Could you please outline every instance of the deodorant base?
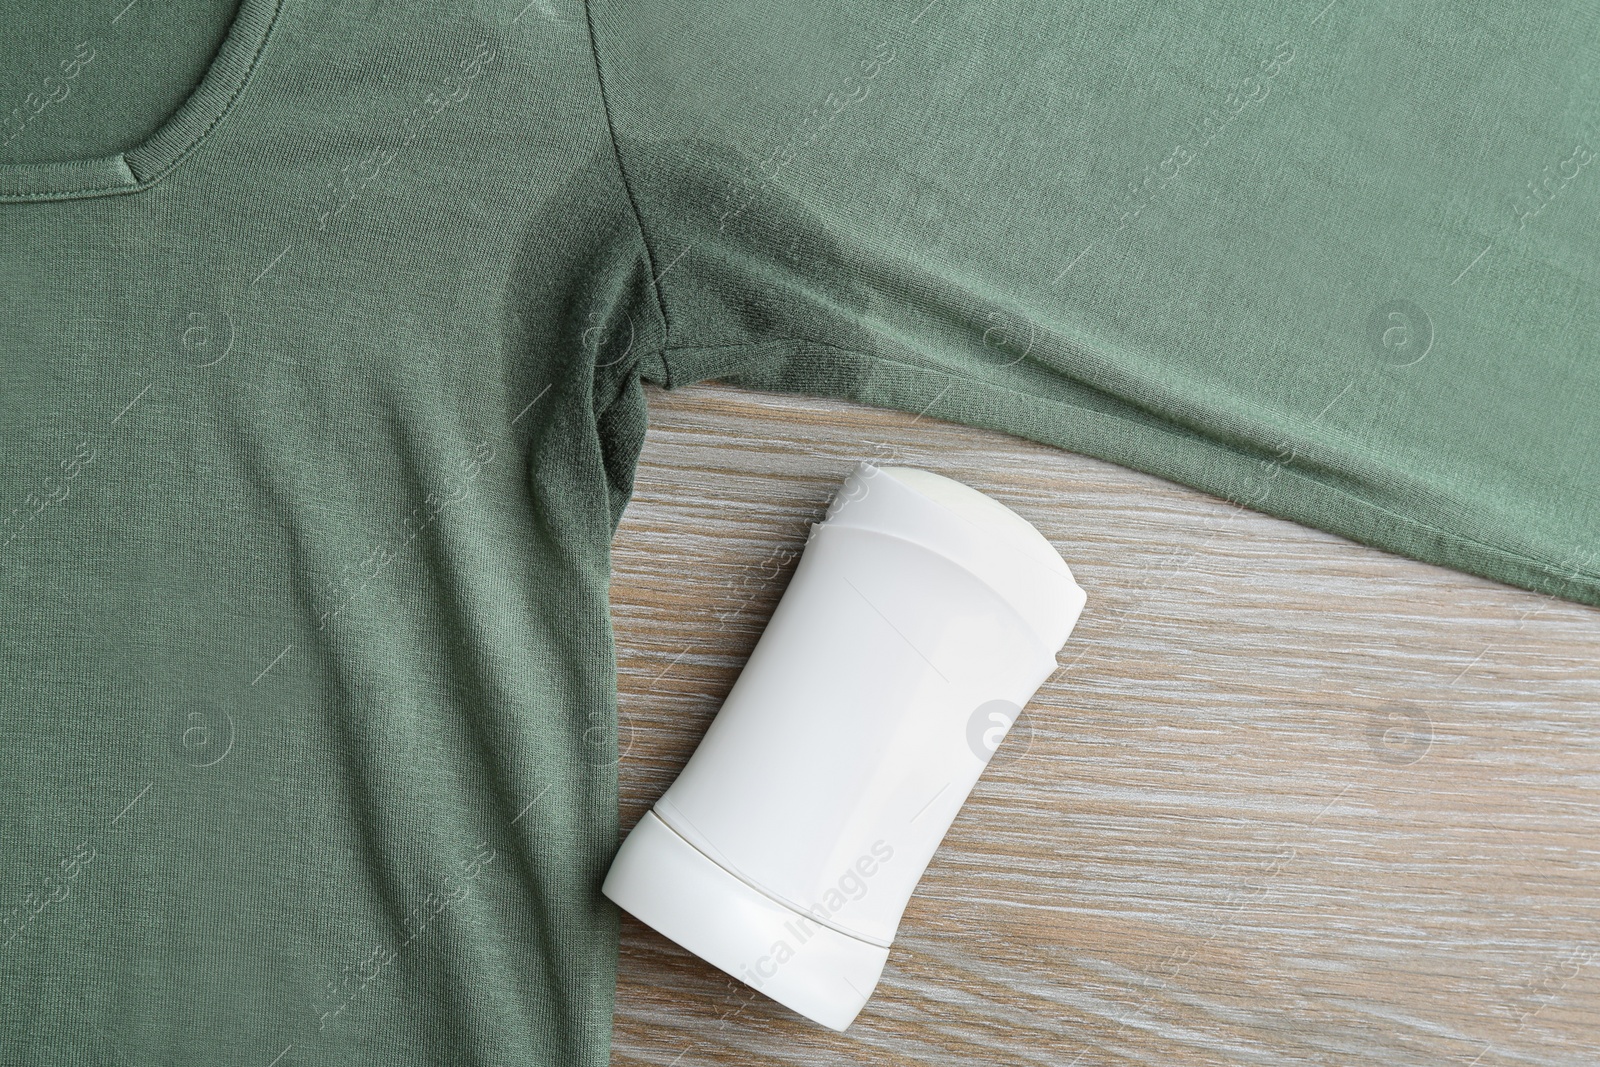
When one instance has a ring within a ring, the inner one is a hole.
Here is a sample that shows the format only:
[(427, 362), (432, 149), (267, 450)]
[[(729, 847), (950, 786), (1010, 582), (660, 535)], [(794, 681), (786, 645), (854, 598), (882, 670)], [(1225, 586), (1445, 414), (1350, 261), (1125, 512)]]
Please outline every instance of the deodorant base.
[(752, 888), (689, 843), (652, 812), (647, 812), (624, 841), (603, 884), (602, 892), (616, 904), (679, 945), (796, 1012), (834, 1030), (844, 1031), (859, 1013), (879, 980), (889, 950), (834, 930)]

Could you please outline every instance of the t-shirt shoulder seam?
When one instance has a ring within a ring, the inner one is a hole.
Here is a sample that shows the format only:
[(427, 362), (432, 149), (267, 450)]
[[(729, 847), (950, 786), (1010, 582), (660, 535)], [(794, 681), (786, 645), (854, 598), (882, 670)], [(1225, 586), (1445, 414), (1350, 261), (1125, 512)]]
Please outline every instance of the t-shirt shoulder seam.
[(673, 357), (679, 354), (697, 353), (714, 356), (720, 354), (765, 349), (794, 349), (798, 346), (812, 346), (869, 360), (879, 357), (861, 350), (814, 339), (795, 337), (776, 337), (756, 340), (664, 345), (647, 354), (659, 364), (664, 385), (669, 389), (704, 380), (714, 380), (724, 372), (682, 367), (674, 363)]
[[(1586, 572), (1582, 566), (1568, 570), (1571, 559), (1557, 561), (1543, 558), (1437, 526), (1417, 517), (1397, 512), (1381, 503), (1304, 472), (1286, 470), (1291, 479), (1312, 485), (1431, 538), (1445, 538), (1473, 548), (1489, 556), (1541, 572), (1547, 586), (1574, 587), (1584, 590), (1588, 598), (1600, 603), (1600, 575)], [(945, 375), (972, 387), (1002, 392), (1036, 404), (1044, 399), (1029, 393), (960, 373), (953, 369), (920, 364), (885, 353), (871, 353), (809, 338), (781, 337), (755, 341), (697, 345), (664, 346), (656, 351), (670, 373), (673, 369), (670, 360), (671, 354), (686, 352), (713, 353), (746, 349), (811, 346), (848, 354), (872, 362), (882, 362)], [(1212, 438), (1205, 438), (1215, 446), (1239, 453), (1243, 450)], [(1270, 515), (1276, 514), (1229, 499), (1238, 506)], [(1305, 525), (1311, 524), (1292, 516), (1282, 516)], [(1594, 562), (1592, 553), (1585, 562)]]
[(638, 233), (647, 269), (650, 275), (650, 289), (654, 296), (664, 338), (670, 336), (670, 322), (655, 265), (655, 255), (617, 139), (614, 116), (599, 50), (590, 0), (582, 0), (590, 53), (593, 62), (601, 107), (605, 118), (606, 132), (619, 178), (630, 213)]
[[(1313, 484), (1352, 502), (1387, 516), (1397, 522), (1437, 537), (1449, 538), (1501, 557), (1548, 571), (1552, 575), (1559, 574), (1564, 562), (1542, 558), (1429, 523), (1422, 519), (1402, 513), (1343, 487), (1301, 471), (1287, 470), (1289, 476), (1305, 483)], [(946, 371), (959, 380), (987, 389), (995, 389), (1031, 400), (1039, 399), (1031, 394), (1004, 386)], [(1600, 589), (1600, 577), (1578, 570), (1560, 581), (1580, 582)], [(929, 368), (885, 354), (861, 354), (871, 360), (881, 359), (922, 370)], [(1218, 447), (1237, 452), (1245, 451), (1217, 439), (1200, 434)]]

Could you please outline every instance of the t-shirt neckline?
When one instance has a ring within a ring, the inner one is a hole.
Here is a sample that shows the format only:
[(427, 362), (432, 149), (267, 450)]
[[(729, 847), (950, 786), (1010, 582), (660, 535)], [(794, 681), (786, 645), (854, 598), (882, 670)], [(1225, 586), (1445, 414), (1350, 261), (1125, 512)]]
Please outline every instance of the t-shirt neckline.
[(135, 147), (107, 156), (51, 162), (0, 164), (0, 203), (75, 199), (142, 191), (175, 169), (226, 115), (251, 79), (281, 7), (283, 0), (243, 0), (215, 57), (193, 91), (157, 130)]

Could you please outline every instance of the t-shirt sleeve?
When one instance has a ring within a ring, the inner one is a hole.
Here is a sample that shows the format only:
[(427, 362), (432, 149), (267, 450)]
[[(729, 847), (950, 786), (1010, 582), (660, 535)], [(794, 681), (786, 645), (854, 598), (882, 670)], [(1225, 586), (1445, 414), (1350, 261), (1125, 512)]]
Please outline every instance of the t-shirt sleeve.
[(1170, 478), (1255, 508), (1415, 558), (1600, 605), (1600, 291), (1600, 109), (1591, 72), (1600, 68), (1600, 14), (1579, 4), (1509, 21), (1441, 2), (1402, 5), (1225, 3), (1085, 5), (916, 1), (881, 6), (793, 0), (673, 5), (594, 0), (589, 10), (613, 137), (643, 234), (666, 341), (638, 360), (641, 377), (670, 388), (713, 378), (754, 388), (841, 397), (1024, 436)]

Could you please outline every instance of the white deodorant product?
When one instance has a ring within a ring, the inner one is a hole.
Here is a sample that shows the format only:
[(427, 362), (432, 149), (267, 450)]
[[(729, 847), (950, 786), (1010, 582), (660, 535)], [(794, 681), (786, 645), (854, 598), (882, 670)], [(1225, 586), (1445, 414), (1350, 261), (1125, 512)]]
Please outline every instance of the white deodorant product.
[(1049, 677), (1086, 600), (1065, 562), (1041, 534), (1012, 510), (962, 483), (923, 470), (862, 463), (847, 477), (822, 522), (813, 525), (795, 574), (736, 683), (682, 773), (626, 837), (602, 888), (613, 902), (685, 948), (796, 1012), (837, 1031), (849, 1026), (874, 990), (911, 893), (995, 748), (1040, 685)]

